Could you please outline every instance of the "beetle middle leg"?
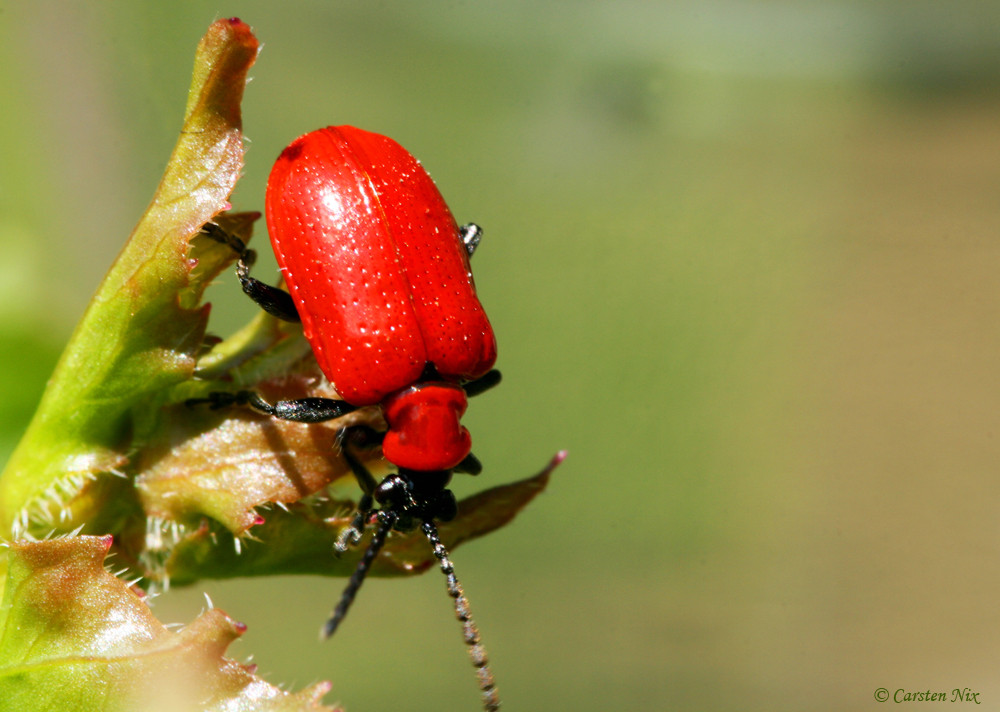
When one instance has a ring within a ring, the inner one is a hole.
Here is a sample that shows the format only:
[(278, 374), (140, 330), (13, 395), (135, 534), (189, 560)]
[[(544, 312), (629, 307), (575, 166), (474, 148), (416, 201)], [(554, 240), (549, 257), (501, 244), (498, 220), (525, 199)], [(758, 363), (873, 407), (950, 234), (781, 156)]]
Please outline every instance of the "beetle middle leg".
[(253, 277), (249, 273), (256, 259), (256, 251), (247, 248), (244, 242), (213, 223), (206, 223), (201, 230), (203, 234), (230, 247), (239, 256), (236, 272), (244, 293), (266, 312), (284, 321), (297, 322), (301, 320), (291, 296), (287, 291), (267, 284)]
[(278, 401), (273, 404), (269, 403), (254, 391), (243, 390), (234, 392), (222, 391), (209, 393), (208, 397), (187, 399), (184, 404), (190, 407), (205, 404), (209, 405), (213, 410), (231, 406), (244, 406), (279, 419), (293, 422), (314, 423), (335, 419), (354, 411), (359, 407), (342, 400), (316, 397)]

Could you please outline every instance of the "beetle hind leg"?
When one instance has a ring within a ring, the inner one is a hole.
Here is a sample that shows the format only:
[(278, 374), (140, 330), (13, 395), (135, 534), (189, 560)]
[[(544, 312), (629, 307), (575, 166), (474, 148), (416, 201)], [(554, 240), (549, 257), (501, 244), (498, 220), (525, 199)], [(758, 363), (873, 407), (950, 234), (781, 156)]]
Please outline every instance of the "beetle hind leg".
[(483, 231), (481, 227), (473, 222), (460, 227), (460, 238), (470, 257), (473, 255), (479, 244), (483, 235)]
[(483, 467), (481, 462), (471, 451), (460, 463), (453, 468), (454, 473), (455, 472), (472, 475), (479, 475), (482, 471)]
[(474, 397), (496, 386), (501, 382), (502, 378), (501, 372), (497, 369), (493, 369), (477, 379), (463, 383), (462, 388), (468, 397)]

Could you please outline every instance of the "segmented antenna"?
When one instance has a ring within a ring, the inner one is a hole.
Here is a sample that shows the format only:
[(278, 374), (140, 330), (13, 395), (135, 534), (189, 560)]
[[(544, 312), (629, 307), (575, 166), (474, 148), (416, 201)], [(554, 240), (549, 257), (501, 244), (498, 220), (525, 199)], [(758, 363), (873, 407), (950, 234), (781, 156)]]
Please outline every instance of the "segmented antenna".
[(463, 628), (463, 635), (471, 662), (476, 670), (485, 712), (497, 712), (500, 708), (500, 701), (486, 651), (481, 641), (478, 629), (472, 618), (469, 603), (457, 578), (447, 550), (440, 539), (437, 528), (431, 521), (425, 521), (421, 528), (433, 549), (435, 557), (439, 560), (440, 569), (446, 576), (448, 593), (453, 598), (456, 615)]
[(378, 511), (378, 526), (375, 531), (371, 542), (365, 551), (342, 594), (341, 598), (321, 630), (321, 638), (326, 639), (333, 635), (346, 615), (368, 573), (371, 566), (381, 549), (389, 532), (395, 523), (398, 516), (393, 511)]

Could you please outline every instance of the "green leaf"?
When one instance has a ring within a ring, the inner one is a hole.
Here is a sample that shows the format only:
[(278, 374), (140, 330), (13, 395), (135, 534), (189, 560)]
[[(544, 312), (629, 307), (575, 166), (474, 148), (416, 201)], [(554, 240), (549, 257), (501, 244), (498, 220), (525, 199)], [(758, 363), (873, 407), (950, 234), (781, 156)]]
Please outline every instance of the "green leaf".
[(100, 286), (66, 348), (27, 431), (0, 478), (0, 531), (17, 534), (32, 521), (44, 527), (58, 520), (75, 527), (70, 504), (98, 474), (119, 471), (128, 463), (129, 454), (156, 424), (150, 418), (169, 387), (191, 378), (204, 339), (208, 306), (198, 306), (203, 288), (233, 256), (225, 245), (205, 245), (197, 263), (192, 257), (189, 244), (202, 225), (229, 207), (227, 200), (243, 167), (240, 104), (248, 70), (257, 54), (259, 44), (247, 25), (235, 19), (214, 22), (199, 45), (182, 133), (152, 202)]
[(229, 644), (244, 633), (245, 627), (214, 607), (180, 630), (170, 631), (151, 613), (141, 593), (106, 571), (103, 565), (112, 537), (81, 537), (11, 544), (4, 556), (7, 566), (0, 609), (0, 708), (36, 712), (104, 712), (144, 710), (151, 712), (308, 712), (333, 711), (319, 702), (330, 686), (323, 682), (297, 694), (286, 693), (257, 677), (251, 667), (223, 657)]

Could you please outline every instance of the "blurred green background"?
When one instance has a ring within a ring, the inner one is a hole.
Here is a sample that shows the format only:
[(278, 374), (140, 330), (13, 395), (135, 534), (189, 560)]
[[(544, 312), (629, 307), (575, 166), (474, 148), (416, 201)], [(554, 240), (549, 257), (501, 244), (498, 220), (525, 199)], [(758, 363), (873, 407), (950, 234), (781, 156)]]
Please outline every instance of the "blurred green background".
[[(997, 506), (1000, 501), (1000, 284), (1000, 4), (970, 2), (599, 2), (263, 2), (80, 3), (0, 1), (0, 457), (6, 458), (28, 420), (61, 347), (98, 282), (150, 198), (179, 130), (195, 45), (211, 20), (236, 14), (253, 26), (264, 46), (246, 95), (247, 168), (232, 202), (238, 209), (260, 209), (270, 162), (293, 137), (322, 125), (348, 123), (393, 136), (425, 162), (460, 221), (476, 220), (487, 230), (475, 263), (477, 285), (497, 331), (504, 385), (473, 402), (467, 420), (486, 474), (457, 484), (462, 493), (528, 475), (560, 447), (571, 452), (549, 489), (510, 528), (457, 550), (454, 557), (491, 652), (506, 710), (842, 710), (875, 708), (874, 689), (976, 689), (984, 705), (1000, 706)], [(204, 605), (202, 593), (250, 628), (231, 654), (254, 660), (269, 679), (296, 688), (327, 677), (349, 711), (477, 709), (476, 691), (440, 575), (415, 579), (370, 581), (341, 632), (325, 645), (315, 637), (343, 582), (313, 578), (212, 582), (158, 597), (154, 610), (165, 621), (190, 621)], [(215, 329), (233, 329), (255, 312), (228, 274), (211, 293)]]

